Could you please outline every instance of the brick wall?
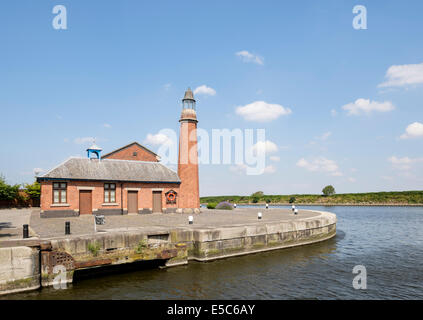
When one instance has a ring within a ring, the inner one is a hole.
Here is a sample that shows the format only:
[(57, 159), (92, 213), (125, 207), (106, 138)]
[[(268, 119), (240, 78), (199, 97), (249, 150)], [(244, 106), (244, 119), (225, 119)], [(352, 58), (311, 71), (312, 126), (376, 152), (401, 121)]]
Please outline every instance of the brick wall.
[(199, 189), (198, 153), (197, 146), (197, 123), (194, 121), (181, 121), (180, 133), (179, 150), (178, 171), (178, 175), (181, 180), (180, 191), (180, 208), (200, 208)]
[[(105, 159), (109, 159), (128, 160), (149, 161), (154, 162), (158, 162), (158, 161), (155, 155), (148, 151), (142, 148), (135, 144), (133, 144), (121, 150), (111, 154), (106, 157), (103, 158)], [(136, 153), (136, 155), (133, 154)]]
[[(90, 188), (92, 193), (92, 206), (93, 212), (100, 210), (122, 209), (127, 210), (127, 197), (128, 189), (138, 189), (138, 204), (139, 210), (144, 209), (152, 209), (153, 203), (152, 194), (154, 189), (162, 191), (162, 208), (177, 208), (179, 200), (179, 184), (163, 184), (159, 183), (155, 184), (145, 183), (116, 183), (116, 202), (112, 205), (104, 203), (104, 182), (74, 181), (67, 181), (67, 203), (64, 205), (59, 205), (53, 204), (53, 181), (41, 181), (41, 211), (66, 211), (70, 210), (75, 212), (79, 212), (79, 190)], [(171, 190), (175, 190), (178, 194), (176, 204), (166, 204), (165, 193)]]

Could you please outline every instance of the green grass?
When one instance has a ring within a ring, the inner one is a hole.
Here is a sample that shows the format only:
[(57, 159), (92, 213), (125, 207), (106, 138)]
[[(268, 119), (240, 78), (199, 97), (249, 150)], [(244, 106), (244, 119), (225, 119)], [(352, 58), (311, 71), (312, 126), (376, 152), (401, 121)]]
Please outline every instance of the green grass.
[(100, 243), (99, 243), (96, 241), (88, 244), (88, 249), (91, 253), (93, 256), (97, 256), (100, 250)]
[[(419, 204), (423, 204), (423, 191), (405, 191), (401, 192), (383, 192), (337, 194), (330, 196), (308, 194), (278, 195), (264, 195), (259, 198), (258, 203), (283, 204), (288, 204), (291, 197), (295, 197), (296, 201), (294, 202), (297, 204), (389, 204), (396, 205)], [(254, 200), (249, 196), (235, 196), (223, 196), (201, 197), (200, 199), (201, 203), (218, 203), (222, 201), (228, 201), (239, 204), (252, 204)]]
[(148, 246), (148, 244), (146, 239), (141, 239), (143, 240), (140, 240), (135, 250), (137, 254), (142, 254), (145, 248), (146, 249)]

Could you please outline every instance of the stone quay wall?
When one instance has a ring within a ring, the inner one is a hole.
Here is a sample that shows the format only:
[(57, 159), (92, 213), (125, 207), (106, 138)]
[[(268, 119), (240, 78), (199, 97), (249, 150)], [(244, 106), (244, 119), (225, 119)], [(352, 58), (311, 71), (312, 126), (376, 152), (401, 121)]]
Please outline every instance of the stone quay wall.
[(69, 283), (73, 281), (74, 272), (81, 269), (130, 263), (140, 261), (161, 260), (164, 267), (186, 264), (191, 260), (207, 261), (309, 244), (326, 240), (336, 235), (336, 215), (326, 212), (319, 212), (311, 217), (292, 220), (251, 222), (241, 225), (229, 225), (217, 227), (198, 226), (160, 227), (138, 228), (107, 231), (91, 234), (42, 240), (30, 240), (18, 247), (19, 241), (13, 241), (14, 247), (0, 247), (0, 294), (11, 293), (54, 285), (60, 273), (60, 282)]
[(232, 226), (228, 227), (195, 229), (190, 232), (186, 230), (171, 230), (171, 238), (173, 242), (182, 242), (186, 244), (188, 249), (188, 260), (207, 261), (260, 252), (286, 248), (314, 243), (330, 239), (336, 235), (336, 215), (328, 212), (320, 212), (319, 216), (311, 218), (292, 221), (276, 222), (271, 222), (263, 224), (254, 224), (242, 226)]
[(11, 247), (7, 248), (0, 248), (0, 295), (5, 294), (37, 289), (40, 287), (40, 274), (39, 251), (37, 248), (25, 247)]

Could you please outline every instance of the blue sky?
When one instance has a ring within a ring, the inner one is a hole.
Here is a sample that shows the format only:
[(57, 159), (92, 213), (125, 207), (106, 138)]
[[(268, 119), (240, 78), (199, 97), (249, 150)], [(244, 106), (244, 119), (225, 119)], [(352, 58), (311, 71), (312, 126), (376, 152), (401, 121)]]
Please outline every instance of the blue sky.
[[(215, 91), (196, 95), (199, 126), (204, 129), (265, 128), (270, 147), (267, 157), (268, 173), (250, 177), (233, 165), (200, 165), (200, 195), (249, 194), (260, 189), (269, 194), (319, 193), (326, 184), (334, 185), (338, 193), (422, 189), (423, 181), (423, 40), (423, 2), (419, 1), (182, 1), (1, 1), (0, 8), (0, 88), (1, 128), (0, 171), (10, 183), (32, 182), (35, 168), (50, 169), (70, 156), (84, 156), (91, 136), (107, 152), (133, 141), (138, 141), (156, 151), (159, 146), (146, 138), (165, 128), (178, 130), (181, 98), (188, 85), (194, 89), (203, 85)], [(67, 10), (67, 30), (55, 30), (52, 26), (54, 5), (64, 5)], [(352, 27), (354, 5), (364, 5), (367, 9), (367, 30), (357, 30)], [(268, 121), (253, 121), (237, 110), (251, 104), (249, 111), (268, 114)], [(291, 113), (280, 112), (289, 108)]]

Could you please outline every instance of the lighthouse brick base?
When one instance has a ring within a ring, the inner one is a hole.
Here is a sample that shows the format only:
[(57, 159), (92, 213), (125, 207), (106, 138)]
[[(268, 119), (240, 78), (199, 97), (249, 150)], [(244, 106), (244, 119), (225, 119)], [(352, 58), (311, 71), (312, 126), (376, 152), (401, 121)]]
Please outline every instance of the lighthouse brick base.
[(197, 138), (197, 122), (195, 107), (195, 101), (191, 90), (188, 89), (183, 100), (183, 108), (180, 120), (179, 153), (178, 164), (178, 175), (181, 181), (179, 193), (179, 207), (178, 212), (189, 213), (200, 213), (199, 184), (198, 155)]

